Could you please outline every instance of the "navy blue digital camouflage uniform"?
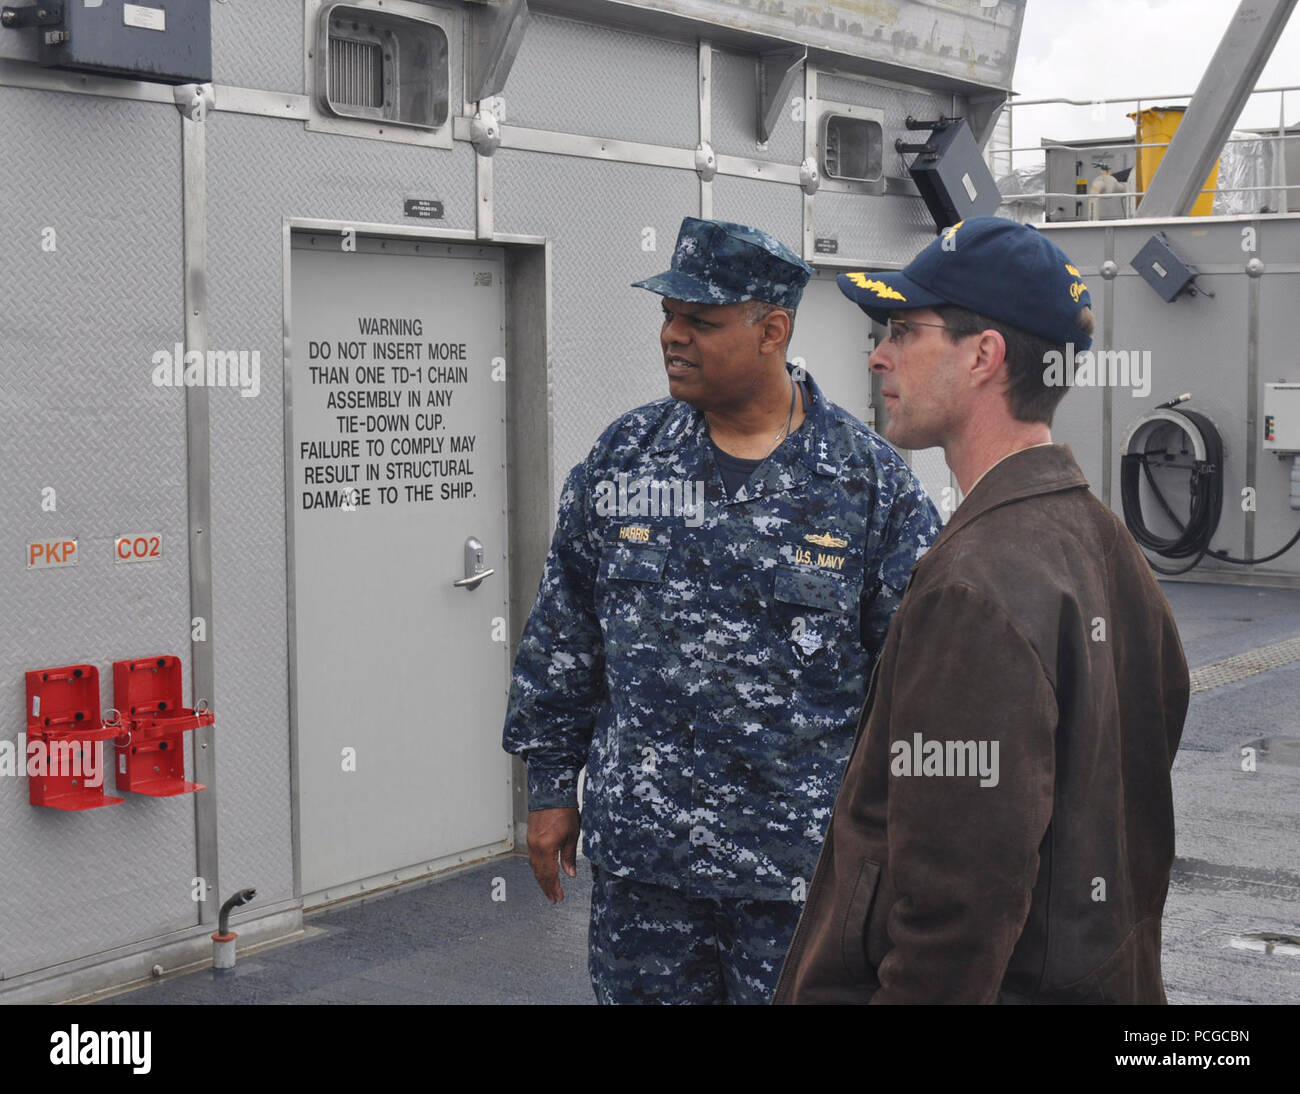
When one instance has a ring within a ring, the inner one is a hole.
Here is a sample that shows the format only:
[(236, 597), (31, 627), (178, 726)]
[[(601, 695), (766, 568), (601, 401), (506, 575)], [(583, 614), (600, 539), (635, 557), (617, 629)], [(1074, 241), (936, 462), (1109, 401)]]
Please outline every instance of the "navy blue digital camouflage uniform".
[[(578, 773), (586, 766), (582, 821), (584, 852), (594, 865), (590, 965), (598, 999), (610, 1001), (768, 1001), (775, 984), (829, 820), (872, 667), (915, 560), (939, 533), (939, 516), (906, 464), (880, 437), (825, 397), (806, 372), (806, 419), (730, 497), (715, 464), (704, 413), (669, 397), (633, 410), (610, 425), (564, 483), (551, 550), (515, 664), (503, 744), (528, 761), (530, 810), (577, 806)], [(680, 244), (673, 265), (690, 263)]]

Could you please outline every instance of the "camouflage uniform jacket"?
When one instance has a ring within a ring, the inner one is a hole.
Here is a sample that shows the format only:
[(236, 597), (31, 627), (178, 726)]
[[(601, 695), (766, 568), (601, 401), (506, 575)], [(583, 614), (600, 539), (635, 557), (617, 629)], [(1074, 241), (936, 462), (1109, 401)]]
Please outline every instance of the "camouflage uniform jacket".
[[(612, 873), (698, 895), (747, 899), (799, 899), (815, 865), (865, 696), (866, 681), (915, 560), (939, 533), (938, 515), (908, 466), (879, 436), (824, 397), (809, 377), (807, 417), (732, 498), (727, 496), (713, 457), (704, 414), (670, 397), (638, 408), (614, 422), (567, 478), (540, 590), (517, 653), (503, 744), (528, 762), (530, 809), (577, 806), (577, 774), (586, 763), (582, 829), (586, 856)], [(704, 497), (697, 509), (688, 506), (695, 489)]]

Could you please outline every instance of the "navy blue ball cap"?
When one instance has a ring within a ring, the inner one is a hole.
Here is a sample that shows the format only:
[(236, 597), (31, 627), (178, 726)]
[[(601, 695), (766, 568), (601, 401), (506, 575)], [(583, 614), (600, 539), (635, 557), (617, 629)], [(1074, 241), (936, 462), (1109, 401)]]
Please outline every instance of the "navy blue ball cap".
[(741, 224), (687, 217), (682, 222), (669, 271), (633, 284), (671, 299), (714, 306), (758, 300), (793, 309), (798, 307), (804, 287), (814, 271), (792, 251), (766, 232)]
[(1033, 227), (992, 215), (963, 220), (946, 229), (900, 272), (850, 272), (836, 277), (841, 291), (877, 322), (886, 322), (894, 311), (954, 304), (1061, 345), (1071, 343), (1081, 351), (1089, 348), (1093, 339), (1075, 325), (1080, 309), (1091, 306), (1090, 295), (1078, 269), (1055, 243)]

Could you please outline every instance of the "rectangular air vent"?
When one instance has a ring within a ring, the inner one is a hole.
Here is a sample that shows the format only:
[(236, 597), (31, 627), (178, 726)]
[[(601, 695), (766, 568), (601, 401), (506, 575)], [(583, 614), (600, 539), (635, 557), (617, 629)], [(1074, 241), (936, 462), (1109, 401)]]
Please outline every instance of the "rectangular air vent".
[[(832, 193), (871, 195), (884, 194), (887, 184), (885, 175), (884, 130), (885, 116), (881, 107), (862, 105), (881, 95), (881, 89), (874, 84), (837, 75), (833, 86), (838, 90), (861, 97), (862, 103), (815, 96), (808, 101), (807, 108), (810, 123), (807, 129), (806, 154), (814, 157), (820, 172), (821, 190)], [(826, 78), (819, 76), (815, 86), (822, 92)]]
[(847, 181), (874, 182), (883, 175), (883, 144), (882, 127), (876, 120), (860, 117), (852, 117), (838, 113), (828, 113), (823, 116), (821, 128), (822, 173), (825, 177)]
[(448, 37), (444, 27), (422, 15), (409, 15), (360, 3), (335, 3), (322, 5), (318, 17), (315, 57), (317, 106), (326, 114), (341, 119), (356, 119), (423, 130), (439, 130), (448, 123), (450, 82)]

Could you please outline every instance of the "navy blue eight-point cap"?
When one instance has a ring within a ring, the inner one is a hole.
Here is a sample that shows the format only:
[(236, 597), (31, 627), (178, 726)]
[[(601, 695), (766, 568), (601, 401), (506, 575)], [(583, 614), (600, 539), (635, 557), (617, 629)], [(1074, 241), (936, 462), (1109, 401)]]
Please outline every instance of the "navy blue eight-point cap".
[(795, 310), (813, 270), (780, 241), (760, 230), (742, 224), (686, 217), (682, 223), (669, 270), (633, 285), (682, 302), (719, 306), (753, 300), (765, 301)]

